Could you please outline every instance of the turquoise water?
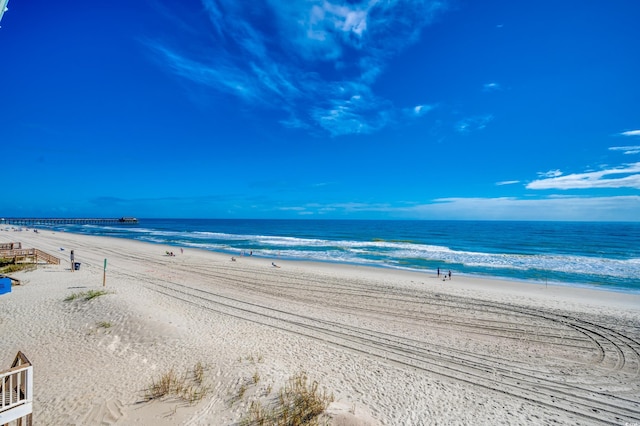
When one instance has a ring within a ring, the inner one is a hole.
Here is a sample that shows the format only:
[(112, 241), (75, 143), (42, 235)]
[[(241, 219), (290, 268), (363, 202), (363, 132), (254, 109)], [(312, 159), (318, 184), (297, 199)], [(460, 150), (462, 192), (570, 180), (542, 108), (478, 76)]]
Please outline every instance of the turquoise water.
[(255, 220), (141, 219), (137, 226), (64, 225), (53, 228), (78, 233), (118, 237), (188, 248), (196, 248), (238, 255), (252, 251), (254, 256), (300, 260), (350, 263), (421, 271), (432, 273), (438, 268), (457, 274), (477, 275), (529, 281), (594, 286), (614, 291), (640, 292), (640, 223), (501, 222), (483, 221), (382, 221), (348, 220)]

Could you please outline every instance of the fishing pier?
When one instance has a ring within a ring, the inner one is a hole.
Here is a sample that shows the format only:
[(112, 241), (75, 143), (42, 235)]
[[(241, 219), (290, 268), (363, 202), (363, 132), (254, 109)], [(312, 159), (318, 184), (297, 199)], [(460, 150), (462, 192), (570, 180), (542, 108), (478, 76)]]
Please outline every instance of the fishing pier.
[(138, 219), (134, 217), (122, 217), (120, 218), (0, 218), (0, 225), (22, 225), (26, 226), (43, 225), (55, 225), (68, 224), (83, 225), (87, 224), (106, 225), (125, 225), (138, 224)]

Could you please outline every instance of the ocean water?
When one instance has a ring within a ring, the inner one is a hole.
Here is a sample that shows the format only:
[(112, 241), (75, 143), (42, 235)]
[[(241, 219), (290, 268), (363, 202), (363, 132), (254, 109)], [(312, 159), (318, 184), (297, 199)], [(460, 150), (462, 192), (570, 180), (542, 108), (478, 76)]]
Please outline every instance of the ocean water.
[(238, 255), (244, 253), (267, 258), (348, 263), (420, 271), (433, 274), (437, 268), (459, 274), (493, 277), (526, 281), (556, 283), (577, 286), (590, 286), (616, 291), (640, 293), (640, 223), (526, 222), (494, 221), (426, 221), (327, 220), (145, 219), (141, 219), (138, 225), (107, 226), (85, 225), (63, 225), (47, 227), (70, 232), (124, 238), (188, 248), (195, 248)]

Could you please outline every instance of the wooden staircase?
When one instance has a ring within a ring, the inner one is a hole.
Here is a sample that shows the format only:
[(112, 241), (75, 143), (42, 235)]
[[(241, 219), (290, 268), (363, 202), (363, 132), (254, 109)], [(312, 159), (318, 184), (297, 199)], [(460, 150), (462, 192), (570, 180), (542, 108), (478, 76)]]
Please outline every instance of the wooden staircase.
[(39, 260), (42, 260), (49, 264), (60, 265), (60, 259), (45, 252), (41, 250), (35, 248), (27, 249), (0, 249), (0, 258), (13, 258), (14, 262), (30, 260), (34, 263), (38, 263)]

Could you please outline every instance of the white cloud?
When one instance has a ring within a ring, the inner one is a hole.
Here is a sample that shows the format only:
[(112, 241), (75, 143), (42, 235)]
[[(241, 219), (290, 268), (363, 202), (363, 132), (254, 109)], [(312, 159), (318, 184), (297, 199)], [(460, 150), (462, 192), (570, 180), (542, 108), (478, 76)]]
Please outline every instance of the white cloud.
[(624, 146), (620, 147), (610, 147), (609, 150), (616, 151), (624, 151), (623, 153), (627, 155), (636, 154), (640, 153), (640, 146)]
[(318, 60), (335, 60), (341, 58), (346, 47), (359, 48), (363, 46), (362, 38), (367, 30), (370, 10), (375, 6), (375, 2), (371, 3), (363, 2), (346, 5), (333, 3), (329, 0), (292, 3), (275, 0), (271, 0), (270, 4), (278, 19), (278, 23), (283, 31), (287, 34), (286, 40), (296, 46), (294, 51), (307, 59)]
[(560, 170), (556, 169), (557, 170), (552, 170), (545, 172), (539, 172), (538, 175), (539, 177), (548, 178), (554, 178), (562, 175), (563, 174)]
[(367, 27), (367, 16), (372, 4), (367, 4), (341, 5), (333, 4), (329, 1), (325, 1), (320, 5), (313, 5), (311, 14), (313, 23), (330, 31), (333, 29), (348, 33), (353, 33), (360, 37), (362, 36)]
[[(255, 106), (279, 110), (289, 117), (279, 120), (282, 125), (311, 130), (320, 128), (332, 135), (373, 132), (399, 119), (409, 108), (398, 108), (373, 93), (372, 86), (381, 75), (388, 62), (397, 53), (416, 40), (424, 27), (430, 24), (434, 15), (445, 9), (445, 2), (438, 0), (357, 0), (346, 2), (335, 0), (311, 0), (296, 2), (281, 0), (268, 0), (256, 7), (255, 3), (232, 0), (201, 0), (209, 21), (210, 33), (194, 35), (193, 31), (185, 32), (192, 40), (177, 46), (154, 40), (147, 43), (172, 72), (195, 83), (239, 98)], [(413, 118), (429, 111), (426, 105), (414, 110)]]
[(488, 92), (501, 90), (501, 88), (500, 84), (493, 82), (489, 83), (487, 83), (483, 85), (483, 91)]
[(630, 130), (632, 131), (627, 131), (620, 133), (620, 135), (625, 136), (640, 136), (640, 130)]
[(629, 188), (640, 189), (640, 162), (626, 165), (621, 167), (591, 172), (574, 174), (537, 180), (530, 183), (525, 187), (528, 189), (580, 189), (603, 188)]
[(426, 114), (435, 108), (434, 106), (430, 105), (416, 105), (416, 106), (412, 108), (407, 110), (408, 115), (418, 117), (422, 116)]
[(508, 185), (517, 184), (521, 182), (517, 180), (513, 180), (511, 181), (506, 181), (498, 182), (495, 184), (499, 186)]

